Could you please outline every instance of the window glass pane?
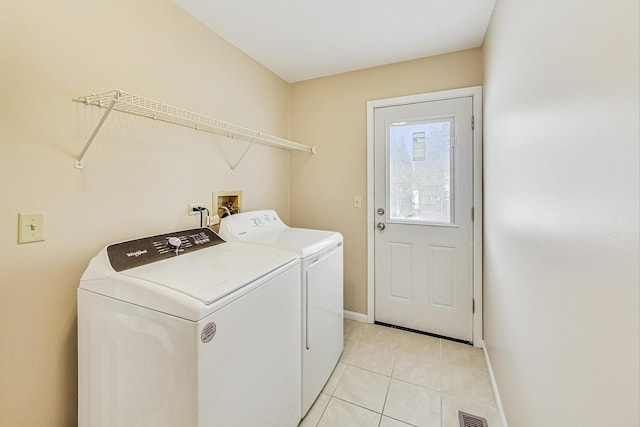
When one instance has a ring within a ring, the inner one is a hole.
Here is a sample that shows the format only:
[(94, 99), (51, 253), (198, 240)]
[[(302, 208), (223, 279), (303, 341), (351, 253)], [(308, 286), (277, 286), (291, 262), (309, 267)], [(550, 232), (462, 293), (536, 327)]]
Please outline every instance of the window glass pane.
[(392, 123), (389, 127), (389, 210), (390, 220), (444, 223), (452, 223), (452, 152), (450, 148), (452, 125), (450, 118), (432, 121), (407, 123), (406, 122)]

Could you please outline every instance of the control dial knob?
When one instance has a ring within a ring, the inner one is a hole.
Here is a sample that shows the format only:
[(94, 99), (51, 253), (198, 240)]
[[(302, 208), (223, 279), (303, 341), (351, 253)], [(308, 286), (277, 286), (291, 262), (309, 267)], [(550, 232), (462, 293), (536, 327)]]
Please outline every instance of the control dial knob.
[(176, 255), (178, 255), (179, 250), (179, 246), (180, 248), (182, 242), (180, 238), (176, 237), (170, 237), (169, 236), (168, 241), (169, 246), (175, 250)]

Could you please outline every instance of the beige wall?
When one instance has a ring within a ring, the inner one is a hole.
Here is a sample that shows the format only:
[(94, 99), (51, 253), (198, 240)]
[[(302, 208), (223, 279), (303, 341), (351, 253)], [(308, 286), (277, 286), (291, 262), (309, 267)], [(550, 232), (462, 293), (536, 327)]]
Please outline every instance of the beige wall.
[[(478, 85), (482, 84), (482, 54), (480, 48), (352, 72), (293, 84), (291, 88), (291, 138), (317, 147), (318, 154), (311, 157), (294, 153), (291, 158), (291, 221), (296, 226), (337, 230), (345, 236), (345, 309), (363, 314), (367, 313), (367, 281), (366, 148), (366, 102), (372, 100)], [(353, 208), (353, 195), (363, 196), (363, 208)]]
[[(118, 0), (104, 1), (64, 0), (56, 1), (2, 1), (0, 12), (0, 196), (0, 427), (73, 426), (76, 422), (76, 287), (89, 259), (109, 242), (198, 225), (197, 217), (185, 215), (188, 202), (211, 202), (211, 191), (243, 189), (245, 209), (274, 208), (288, 220), (289, 153), (261, 146), (254, 146), (233, 175), (228, 166), (242, 151), (243, 143), (146, 119), (112, 113), (88, 154), (84, 171), (73, 168), (74, 160), (101, 116), (102, 110), (72, 102), (72, 97), (119, 88), (276, 135), (287, 137), (289, 85), (214, 35), (169, 2), (153, 0)], [(17, 213), (46, 211), (46, 242), (17, 245)]]
[(485, 46), (484, 172), (485, 222), (485, 339), (510, 427), (619, 426), (640, 425), (639, 364), (639, 139), (639, 13), (637, 1), (523, 0), (497, 0)]

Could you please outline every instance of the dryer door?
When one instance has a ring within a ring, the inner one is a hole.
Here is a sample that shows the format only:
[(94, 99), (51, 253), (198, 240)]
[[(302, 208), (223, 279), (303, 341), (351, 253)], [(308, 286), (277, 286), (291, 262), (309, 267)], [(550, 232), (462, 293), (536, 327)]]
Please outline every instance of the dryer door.
[(330, 252), (309, 261), (304, 273), (303, 294), (303, 303), (306, 309), (306, 314), (303, 319), (303, 370), (302, 377), (303, 391), (302, 396), (303, 416), (307, 412), (321, 391), (336, 365), (343, 350), (343, 249), (341, 245)]

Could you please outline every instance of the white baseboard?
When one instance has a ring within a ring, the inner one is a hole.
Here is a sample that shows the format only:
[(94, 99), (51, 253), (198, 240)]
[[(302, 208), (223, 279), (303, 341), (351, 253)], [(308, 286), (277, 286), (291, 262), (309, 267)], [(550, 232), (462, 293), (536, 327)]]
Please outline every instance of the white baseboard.
[(367, 323), (368, 321), (368, 316), (364, 314), (361, 313), (344, 310), (344, 318), (346, 319), (358, 321)]
[(498, 413), (502, 423), (502, 427), (508, 427), (501, 400), (497, 385), (495, 379), (492, 367), (486, 346), (482, 342), (482, 346), (487, 367), (492, 388), (496, 402)]

